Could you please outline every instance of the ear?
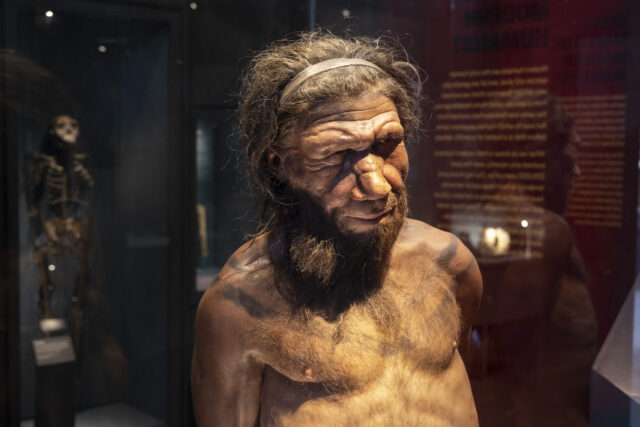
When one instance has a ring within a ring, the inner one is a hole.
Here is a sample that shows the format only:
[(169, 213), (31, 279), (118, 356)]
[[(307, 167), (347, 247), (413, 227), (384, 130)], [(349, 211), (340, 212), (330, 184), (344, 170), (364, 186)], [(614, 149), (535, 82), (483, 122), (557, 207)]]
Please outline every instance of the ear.
[(281, 182), (286, 182), (286, 175), (284, 172), (282, 159), (279, 153), (278, 153), (271, 147), (267, 156), (267, 161), (268, 165), (272, 170), (277, 178)]

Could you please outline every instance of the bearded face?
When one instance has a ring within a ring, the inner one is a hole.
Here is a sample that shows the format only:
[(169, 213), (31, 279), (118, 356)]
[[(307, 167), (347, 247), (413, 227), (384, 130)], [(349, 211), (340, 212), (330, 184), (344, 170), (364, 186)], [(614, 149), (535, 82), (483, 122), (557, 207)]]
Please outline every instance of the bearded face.
[(281, 157), (278, 167), (279, 178), (286, 184), (288, 198), (295, 204), (281, 220), (280, 228), (285, 245), (285, 269), (296, 284), (297, 292), (304, 300), (319, 301), (323, 299), (349, 301), (366, 296), (380, 285), (385, 271), (390, 249), (402, 226), (407, 209), (404, 181), (408, 168), (408, 160), (404, 142), (404, 131), (394, 104), (391, 100), (375, 91), (368, 91), (355, 99), (325, 104), (311, 111), (306, 120), (297, 128), (293, 146)]

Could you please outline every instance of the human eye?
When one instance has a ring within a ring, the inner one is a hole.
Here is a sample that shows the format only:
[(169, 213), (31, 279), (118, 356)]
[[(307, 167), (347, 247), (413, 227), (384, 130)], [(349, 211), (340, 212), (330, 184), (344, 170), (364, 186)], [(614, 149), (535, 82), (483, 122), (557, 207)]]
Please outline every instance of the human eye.
[(345, 150), (333, 151), (323, 153), (321, 157), (317, 157), (313, 159), (309, 159), (307, 162), (308, 167), (313, 171), (317, 171), (325, 169), (325, 168), (338, 166), (342, 164), (347, 153), (352, 150), (346, 149)]
[(390, 135), (384, 138), (375, 141), (370, 148), (370, 151), (383, 157), (389, 156), (394, 150), (403, 140), (401, 136), (394, 135)]

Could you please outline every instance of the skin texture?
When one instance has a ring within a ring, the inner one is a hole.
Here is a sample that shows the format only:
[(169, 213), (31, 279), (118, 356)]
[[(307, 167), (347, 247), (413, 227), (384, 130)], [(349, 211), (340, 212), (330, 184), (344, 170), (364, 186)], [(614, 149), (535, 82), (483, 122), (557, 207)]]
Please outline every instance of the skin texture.
[[(549, 151), (546, 170), (547, 188), (544, 211), (539, 215), (542, 225), (541, 258), (512, 257), (503, 260), (478, 257), (485, 285), (483, 302), (475, 318), (479, 339), (471, 357), (472, 384), (481, 424), (497, 427), (518, 426), (588, 426), (590, 372), (596, 354), (597, 342), (597, 325), (588, 292), (583, 262), (574, 242), (570, 227), (562, 217), (574, 182), (580, 177), (578, 154), (581, 140), (573, 127), (568, 133), (566, 140), (554, 139), (560, 145)], [(524, 196), (519, 203), (525, 213), (535, 204)], [(502, 208), (516, 207), (513, 201), (499, 203)], [(487, 374), (487, 366), (491, 366), (491, 371)], [(551, 399), (549, 390), (554, 390)]]
[(358, 99), (326, 104), (314, 110), (305, 120), (301, 120), (294, 138), (300, 142), (285, 154), (280, 175), (281, 180), (290, 184), (292, 188), (305, 191), (330, 215), (335, 215), (336, 224), (343, 233), (365, 233), (384, 223), (388, 210), (386, 206), (391, 190), (403, 186), (408, 167), (408, 160), (403, 138), (403, 129), (393, 102), (388, 98), (370, 90)]
[[(242, 246), (229, 260), (214, 283), (201, 300), (196, 319), (196, 343), (192, 366), (192, 384), (196, 417), (199, 426), (306, 425), (392, 425), (477, 426), (477, 417), (467, 374), (461, 356), (468, 344), (471, 321), (480, 301), (482, 283), (474, 257), (454, 236), (417, 221), (406, 218), (389, 254), (388, 267), (381, 286), (365, 299), (353, 303), (338, 313), (295, 306), (279, 293), (276, 280), (283, 280), (271, 261), (281, 242), (264, 234)], [(286, 153), (274, 161), (280, 180), (312, 197), (343, 234), (357, 238), (385, 224), (393, 192), (403, 187), (408, 165), (401, 124), (393, 103), (373, 89), (354, 99), (326, 103), (301, 118)]]

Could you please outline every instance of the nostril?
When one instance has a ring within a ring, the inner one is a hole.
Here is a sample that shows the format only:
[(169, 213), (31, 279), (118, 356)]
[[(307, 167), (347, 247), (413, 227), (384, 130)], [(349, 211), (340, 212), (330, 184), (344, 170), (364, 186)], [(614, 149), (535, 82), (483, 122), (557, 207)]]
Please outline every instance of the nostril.
[(355, 186), (352, 191), (351, 194), (351, 198), (354, 200), (358, 201), (362, 201), (367, 199), (366, 195), (364, 194), (358, 186)]
[(391, 190), (391, 186), (382, 175), (382, 174), (376, 171), (377, 172), (371, 172), (365, 173), (359, 176), (359, 183), (362, 192), (368, 199), (385, 197)]

